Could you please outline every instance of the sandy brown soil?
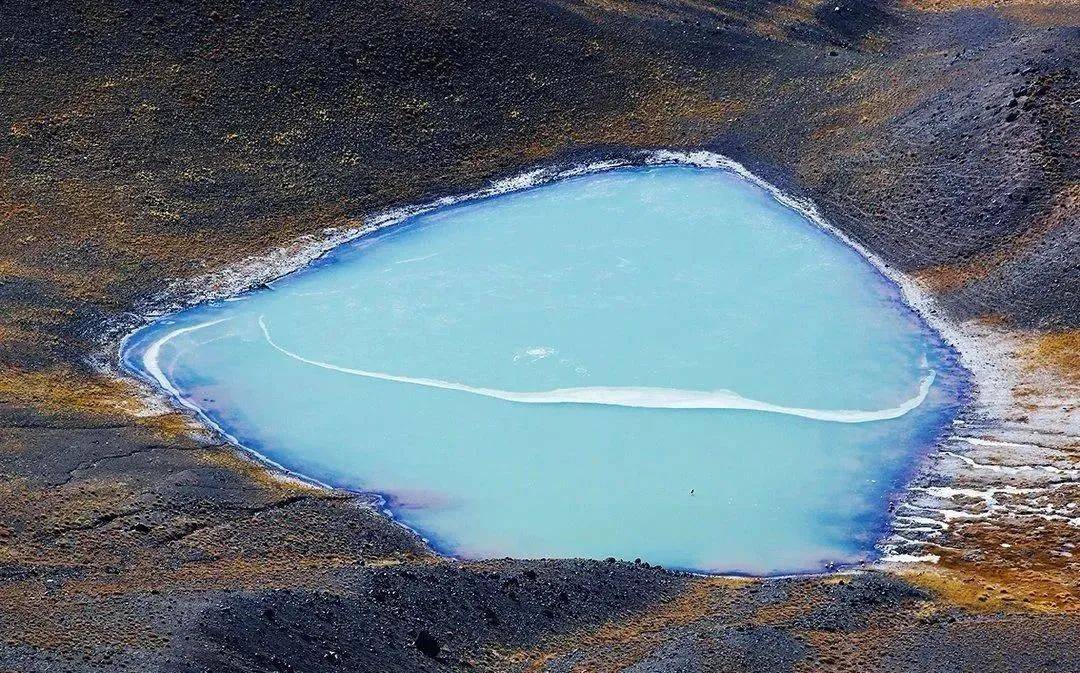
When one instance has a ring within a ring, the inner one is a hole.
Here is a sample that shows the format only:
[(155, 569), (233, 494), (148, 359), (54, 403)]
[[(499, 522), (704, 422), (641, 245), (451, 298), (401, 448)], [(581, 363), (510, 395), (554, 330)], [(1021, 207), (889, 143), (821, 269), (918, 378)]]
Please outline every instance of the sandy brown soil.
[[(33, 3), (23, 0), (0, 8), (0, 445), (0, 671), (627, 670), (1080, 671), (1078, 425), (1080, 298), (1077, 134), (1079, 23), (1074, 2), (880, 2), (629, 0), (313, 3)], [(658, 147), (721, 151), (794, 195), (811, 198), (844, 233), (924, 285), (980, 386), (972, 408), (898, 506), (890, 553), (939, 559), (830, 577), (753, 580), (690, 577), (635, 563), (579, 560), (462, 563), (437, 557), (416, 537), (382, 517), (362, 495), (315, 489), (273, 474), (115, 375), (114, 341), (148, 312), (196, 299), (238, 263), (361, 225), (383, 209), (473, 189), (530, 167), (590, 160)]]

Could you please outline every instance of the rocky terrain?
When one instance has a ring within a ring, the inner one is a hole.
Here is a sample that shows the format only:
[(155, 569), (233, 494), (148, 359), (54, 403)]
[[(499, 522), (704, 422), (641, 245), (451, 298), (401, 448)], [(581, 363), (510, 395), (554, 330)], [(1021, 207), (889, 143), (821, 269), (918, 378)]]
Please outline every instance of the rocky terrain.
[[(0, 608), (0, 671), (763, 671), (1080, 671), (1080, 464), (1080, 133), (1080, 4), (1045, 0), (715, 0), (372, 0), (366, 3), (14, 1), (0, 5)], [(886, 551), (926, 560), (827, 576), (761, 580), (693, 577), (627, 561), (455, 561), (439, 557), (356, 494), (313, 488), (269, 471), (116, 373), (117, 340), (147, 315), (222, 290), (230, 273), (362, 225), (385, 209), (476, 189), (529, 168), (616, 157), (654, 148), (705, 149), (728, 155), (792, 194), (813, 199), (832, 223), (925, 289), (979, 385), (974, 406), (896, 507), (896, 526)]]

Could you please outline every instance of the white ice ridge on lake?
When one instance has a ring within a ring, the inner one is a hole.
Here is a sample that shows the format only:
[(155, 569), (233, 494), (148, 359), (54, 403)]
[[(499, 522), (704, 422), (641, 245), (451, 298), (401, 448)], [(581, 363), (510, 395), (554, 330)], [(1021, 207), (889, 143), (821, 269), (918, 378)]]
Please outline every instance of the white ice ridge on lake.
[(184, 399), (180, 392), (175, 388), (162, 370), (159, 361), (161, 347), (176, 337), (186, 333), (190, 333), (229, 320), (224, 318), (176, 329), (170, 332), (147, 347), (142, 356), (144, 370), (167, 392), (178, 400)]
[(898, 418), (921, 405), (926, 397), (936, 374), (931, 370), (922, 378), (918, 394), (897, 406), (879, 410), (825, 410), (784, 406), (747, 398), (728, 390), (699, 391), (652, 387), (584, 387), (555, 389), (547, 391), (521, 392), (471, 386), (465, 384), (435, 379), (411, 377), (345, 367), (304, 357), (285, 348), (274, 341), (264, 321), (264, 316), (260, 316), (258, 322), (268, 344), (281, 353), (293, 359), (309, 365), (346, 374), (381, 380), (463, 392), (512, 402), (532, 404), (589, 404), (643, 408), (672, 409), (721, 409), (758, 411), (796, 416), (815, 420), (842, 423), (862, 423)]

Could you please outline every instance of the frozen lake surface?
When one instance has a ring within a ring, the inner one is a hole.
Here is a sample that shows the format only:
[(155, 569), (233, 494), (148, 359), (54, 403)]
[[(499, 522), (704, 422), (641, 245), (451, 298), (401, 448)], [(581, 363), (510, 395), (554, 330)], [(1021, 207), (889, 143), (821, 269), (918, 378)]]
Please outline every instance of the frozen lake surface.
[(445, 552), (465, 557), (622, 557), (689, 569), (764, 574), (814, 570), (869, 558), (888, 523), (887, 506), (936, 437), (956, 414), (964, 380), (951, 351), (901, 299), (898, 289), (855, 251), (735, 172), (665, 165), (592, 174), (428, 213), (341, 247), (324, 260), (241, 299), (202, 305), (145, 327), (126, 341), (125, 365), (196, 407), (244, 445), (297, 472), (330, 484), (381, 493), (393, 514)]

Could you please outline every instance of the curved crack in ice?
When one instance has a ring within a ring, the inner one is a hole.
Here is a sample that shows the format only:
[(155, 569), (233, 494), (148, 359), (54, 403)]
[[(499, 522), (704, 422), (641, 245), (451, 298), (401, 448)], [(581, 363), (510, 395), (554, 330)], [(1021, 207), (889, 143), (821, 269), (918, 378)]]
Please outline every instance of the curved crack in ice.
[(784, 406), (747, 398), (728, 390), (701, 391), (651, 387), (584, 387), (555, 389), (546, 391), (524, 392), (472, 386), (466, 384), (436, 379), (405, 376), (346, 367), (308, 358), (288, 350), (273, 340), (264, 320), (264, 316), (259, 316), (258, 323), (268, 344), (284, 355), (297, 361), (324, 369), (367, 378), (462, 392), (512, 402), (532, 404), (589, 404), (628, 407), (666, 409), (722, 409), (758, 411), (796, 416), (821, 421), (844, 423), (861, 423), (893, 419), (900, 417), (921, 405), (925, 399), (934, 380), (935, 373), (932, 369), (922, 378), (918, 394), (894, 407), (877, 410), (827, 410)]

